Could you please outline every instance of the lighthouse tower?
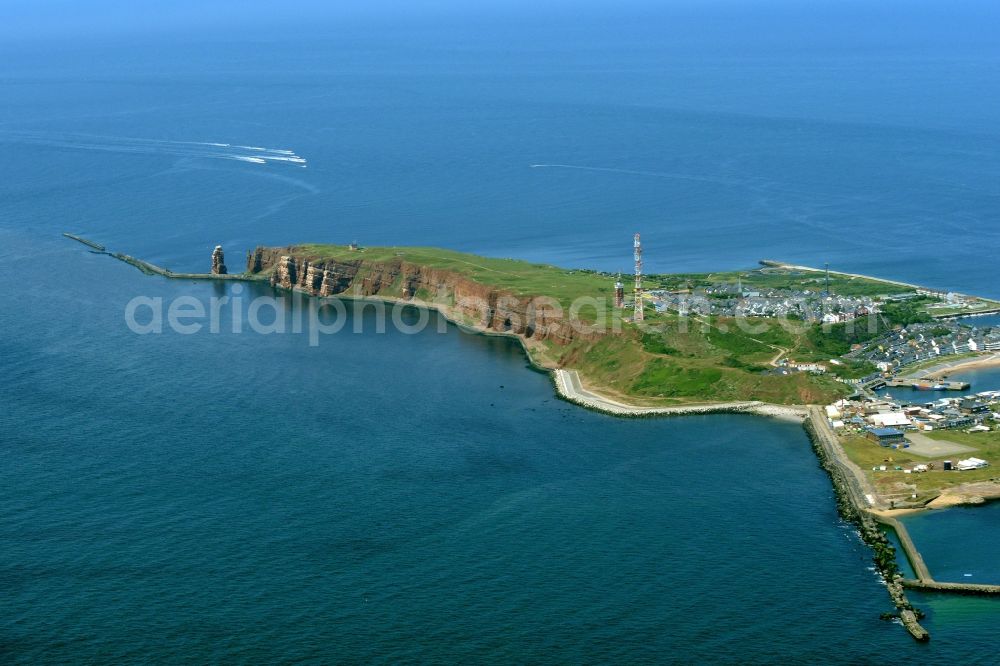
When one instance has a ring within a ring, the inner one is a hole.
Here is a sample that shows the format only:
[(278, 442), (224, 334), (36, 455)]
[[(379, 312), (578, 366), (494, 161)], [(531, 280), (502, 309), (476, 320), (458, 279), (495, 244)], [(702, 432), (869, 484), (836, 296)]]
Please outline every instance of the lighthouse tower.
[(638, 322), (644, 320), (643, 304), (642, 271), (642, 250), (640, 238), (640, 233), (634, 234), (634, 254), (635, 270), (634, 297), (634, 321)]
[(615, 308), (622, 309), (625, 307), (624, 302), (624, 286), (621, 280), (621, 276), (619, 272), (614, 287), (614, 302)]

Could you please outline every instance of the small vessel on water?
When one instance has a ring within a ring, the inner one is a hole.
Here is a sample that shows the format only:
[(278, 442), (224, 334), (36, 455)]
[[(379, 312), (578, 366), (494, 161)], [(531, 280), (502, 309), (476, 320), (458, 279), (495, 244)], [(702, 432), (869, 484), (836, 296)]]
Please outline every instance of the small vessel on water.
[(922, 391), (928, 391), (932, 390), (936, 391), (941, 390), (949, 390), (949, 385), (942, 383), (937, 383), (933, 384), (925, 382), (919, 382), (911, 385), (911, 388)]

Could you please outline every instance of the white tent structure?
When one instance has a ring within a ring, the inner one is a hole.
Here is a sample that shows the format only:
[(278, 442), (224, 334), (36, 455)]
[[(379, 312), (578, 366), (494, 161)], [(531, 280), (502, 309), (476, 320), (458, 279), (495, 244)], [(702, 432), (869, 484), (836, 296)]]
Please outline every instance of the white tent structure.
[(972, 457), (968, 459), (958, 461), (957, 465), (957, 469), (963, 471), (978, 469), (987, 467), (989, 463), (984, 460)]
[(877, 427), (898, 427), (912, 425), (910, 420), (903, 412), (887, 412), (870, 415), (868, 418), (871, 423)]

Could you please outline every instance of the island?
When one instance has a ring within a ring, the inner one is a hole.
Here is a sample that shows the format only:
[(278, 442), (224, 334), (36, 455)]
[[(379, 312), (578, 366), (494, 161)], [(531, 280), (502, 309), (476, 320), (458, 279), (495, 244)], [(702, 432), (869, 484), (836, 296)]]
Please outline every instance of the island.
[[(970, 326), (956, 319), (1000, 311), (1000, 302), (896, 281), (764, 260), (751, 269), (701, 274), (642, 274), (628, 291), (621, 276), (593, 270), (564, 268), (507, 258), (489, 258), (438, 248), (307, 244), (282, 247), (258, 247), (247, 252), (244, 272), (228, 273), (221, 245), (213, 248), (210, 273), (176, 273), (69, 233), (65, 236), (139, 268), (144, 273), (174, 279), (209, 279), (268, 283), (276, 290), (301, 292), (318, 299), (353, 299), (432, 309), (466, 330), (518, 339), (533, 366), (550, 372), (558, 396), (583, 407), (626, 417), (719, 412), (745, 412), (796, 419), (805, 426), (822, 465), (831, 477), (842, 516), (857, 525), (889, 590), (899, 620), (918, 641), (929, 637), (905, 594), (904, 587), (965, 594), (1000, 594), (1000, 586), (934, 581), (897, 513), (1000, 498), (1000, 480), (989, 469), (1000, 460), (1000, 390), (951, 398), (948, 393), (969, 388), (965, 382), (945, 381), (947, 373), (967, 363), (1000, 363), (1000, 330)], [(904, 579), (884, 527), (895, 530), (917, 577)], [(926, 402), (895, 401), (876, 390), (895, 386), (927, 390)]]
[[(636, 322), (634, 297), (625, 294), (620, 277), (608, 273), (478, 256), (435, 248), (302, 245), (277, 248), (258, 247), (247, 254), (246, 276), (269, 280), (274, 286), (322, 297), (372, 298), (435, 308), (460, 326), (518, 337), (535, 366), (554, 371), (560, 393), (589, 407), (625, 415), (695, 407), (740, 408), (756, 402), (777, 405), (825, 404), (873, 387), (900, 368), (941, 353), (958, 353), (962, 328), (945, 317), (954, 315), (959, 300), (976, 312), (1000, 310), (1000, 303), (981, 298), (942, 294), (911, 285), (864, 276), (825, 272), (766, 261), (757, 269), (706, 274), (645, 275), (641, 296), (642, 320)], [(906, 326), (934, 343), (934, 335), (948, 343), (898, 354), (891, 337)], [(948, 298), (957, 302), (943, 314), (935, 308)], [(969, 352), (971, 342), (964, 339), (962, 350)], [(1000, 333), (993, 342), (1000, 350)]]

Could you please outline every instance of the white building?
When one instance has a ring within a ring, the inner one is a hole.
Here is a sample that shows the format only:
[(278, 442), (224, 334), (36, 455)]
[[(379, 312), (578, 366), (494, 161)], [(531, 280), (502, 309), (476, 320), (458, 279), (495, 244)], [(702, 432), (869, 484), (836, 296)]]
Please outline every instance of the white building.
[(867, 418), (871, 423), (877, 427), (883, 428), (888, 427), (904, 427), (912, 425), (912, 423), (905, 413), (899, 412), (885, 412), (871, 415)]

